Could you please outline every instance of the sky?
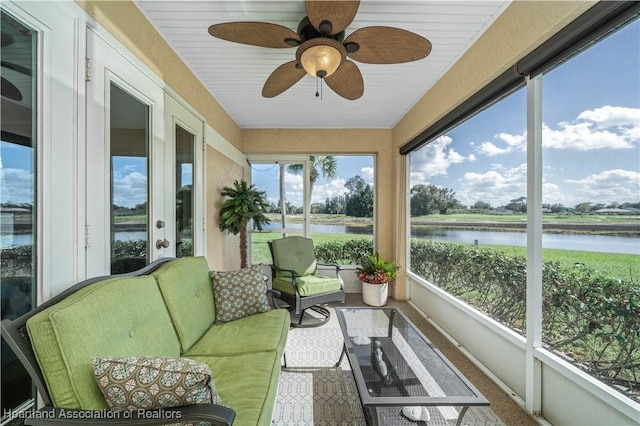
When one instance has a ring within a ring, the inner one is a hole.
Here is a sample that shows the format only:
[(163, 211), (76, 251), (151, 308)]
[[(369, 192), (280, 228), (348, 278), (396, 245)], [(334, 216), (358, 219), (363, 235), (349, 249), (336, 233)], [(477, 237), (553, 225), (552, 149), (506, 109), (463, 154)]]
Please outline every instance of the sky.
[[(606, 203), (640, 202), (640, 53), (640, 22), (637, 21), (543, 76), (543, 203), (573, 207), (581, 202)], [(526, 95), (524, 87), (411, 155), (411, 186), (419, 183), (436, 185), (452, 189), (460, 202), (468, 206), (483, 200), (496, 208), (526, 194)], [(32, 166), (29, 149), (3, 142), (0, 147), (0, 166), (1, 202), (29, 203), (33, 198), (31, 183)], [(114, 161), (115, 204), (128, 207), (143, 202), (146, 196), (147, 174), (144, 161), (121, 158)], [(338, 156), (337, 178), (333, 180), (319, 179), (314, 188), (312, 202), (321, 202), (345, 192), (344, 183), (357, 174), (370, 183), (374, 182), (374, 156)], [(276, 202), (278, 198), (278, 165), (259, 164), (252, 167), (253, 183), (266, 192), (270, 200)], [(287, 199), (294, 205), (302, 205), (302, 176), (286, 173)], [(185, 170), (185, 180), (191, 171)]]
[[(608, 204), (640, 201), (640, 50), (640, 21), (636, 22), (545, 74), (542, 83), (543, 161), (543, 204), (560, 204), (571, 207), (584, 202)], [(453, 189), (459, 202), (469, 206), (478, 201), (489, 202), (494, 208), (526, 195), (526, 89), (522, 88), (411, 155), (411, 186), (419, 183), (430, 184)]]
[[(359, 176), (370, 184), (374, 184), (374, 155), (342, 156), (336, 155), (337, 167), (337, 175), (335, 179), (325, 179), (321, 174), (314, 186), (312, 194), (312, 203), (323, 203), (328, 198), (343, 195), (346, 191), (344, 184), (351, 178)], [(266, 192), (269, 201), (277, 204), (279, 200), (279, 165), (269, 164), (253, 164), (252, 169), (252, 182), (259, 189)], [(290, 173), (285, 170), (286, 200), (296, 206), (302, 206), (303, 194), (303, 176)]]

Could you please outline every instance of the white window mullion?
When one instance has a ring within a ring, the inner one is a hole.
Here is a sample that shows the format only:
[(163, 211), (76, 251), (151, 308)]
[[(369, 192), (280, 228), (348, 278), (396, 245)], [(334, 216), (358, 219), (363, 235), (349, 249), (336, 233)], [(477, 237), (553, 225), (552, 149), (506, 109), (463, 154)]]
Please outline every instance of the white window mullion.
[(526, 407), (530, 414), (539, 414), (541, 410), (541, 362), (535, 358), (535, 349), (541, 347), (542, 341), (542, 192), (542, 77), (540, 75), (531, 79), (527, 76), (527, 286), (526, 319)]

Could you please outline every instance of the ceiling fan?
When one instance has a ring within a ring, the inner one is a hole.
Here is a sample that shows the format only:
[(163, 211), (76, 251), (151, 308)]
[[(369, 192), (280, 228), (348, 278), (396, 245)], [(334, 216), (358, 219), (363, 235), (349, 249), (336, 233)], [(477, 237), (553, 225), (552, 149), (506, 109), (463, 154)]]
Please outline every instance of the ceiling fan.
[(208, 29), (210, 35), (224, 40), (256, 46), (274, 48), (286, 48), (297, 47), (296, 59), (279, 66), (268, 78), (263, 87), (262, 96), (271, 98), (279, 95), (294, 85), (307, 73), (325, 82), (337, 94), (349, 100), (354, 100), (363, 96), (364, 88), (362, 75), (356, 64), (346, 57), (362, 63), (377, 64), (391, 64), (409, 62), (423, 59), (430, 53), (432, 45), (427, 39), (410, 31), (386, 26), (373, 26), (361, 28), (345, 38), (345, 29), (353, 20), (358, 10), (360, 1), (326, 0), (305, 0), (306, 16), (300, 22), (296, 32), (281, 25), (263, 22), (230, 22), (211, 25)]

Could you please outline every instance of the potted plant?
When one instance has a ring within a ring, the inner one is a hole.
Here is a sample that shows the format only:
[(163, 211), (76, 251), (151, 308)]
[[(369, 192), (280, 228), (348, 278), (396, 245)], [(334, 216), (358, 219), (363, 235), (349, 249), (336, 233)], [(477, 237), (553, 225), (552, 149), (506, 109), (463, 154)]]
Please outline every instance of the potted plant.
[(363, 302), (368, 305), (373, 306), (382, 306), (386, 304), (388, 292), (388, 282), (396, 277), (399, 267), (393, 262), (388, 262), (376, 252), (374, 255), (368, 257), (356, 271), (359, 278), (362, 283)]
[(219, 216), (219, 229), (222, 231), (227, 231), (235, 235), (240, 234), (240, 248), (241, 268), (247, 268), (247, 228), (249, 221), (252, 221), (254, 229), (262, 230), (263, 226), (271, 222), (265, 215), (269, 207), (265, 192), (257, 190), (254, 185), (248, 185), (246, 181), (242, 180), (241, 181), (235, 180), (233, 187), (224, 187), (221, 193), (222, 197), (228, 197), (224, 201)]

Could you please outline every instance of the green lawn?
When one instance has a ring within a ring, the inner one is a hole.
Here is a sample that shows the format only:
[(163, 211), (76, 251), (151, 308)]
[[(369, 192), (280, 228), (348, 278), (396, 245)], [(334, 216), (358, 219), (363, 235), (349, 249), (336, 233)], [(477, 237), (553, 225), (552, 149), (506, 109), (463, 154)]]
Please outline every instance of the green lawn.
[[(621, 279), (640, 278), (640, 256), (631, 254), (608, 253), (559, 249), (543, 249), (543, 262), (556, 261), (562, 264), (567, 265), (582, 264), (590, 268)], [(489, 248), (502, 251), (508, 254), (517, 255), (526, 257), (526, 247), (505, 246), (493, 245), (485, 245), (481, 244), (480, 247)]]
[(147, 215), (141, 214), (138, 214), (134, 215), (115, 215), (114, 218), (114, 222), (117, 223), (137, 223), (146, 224), (147, 220)]

